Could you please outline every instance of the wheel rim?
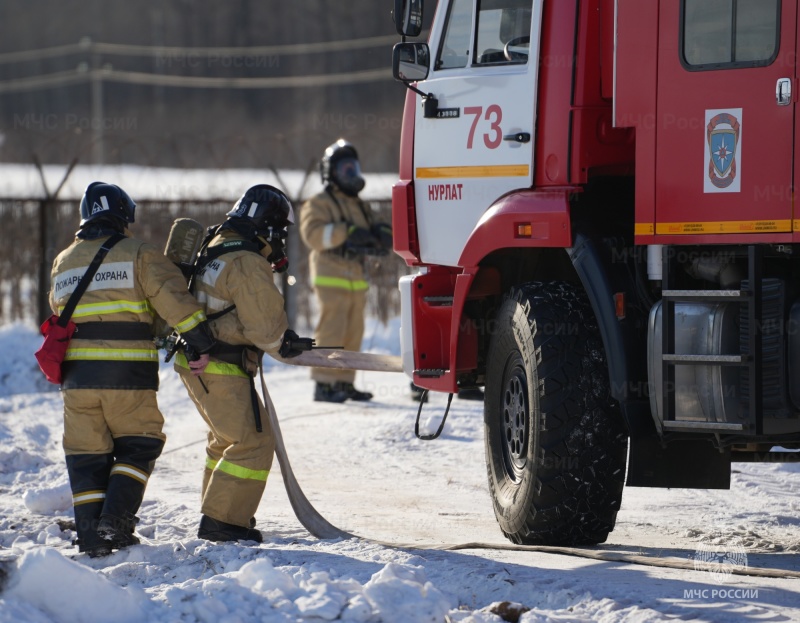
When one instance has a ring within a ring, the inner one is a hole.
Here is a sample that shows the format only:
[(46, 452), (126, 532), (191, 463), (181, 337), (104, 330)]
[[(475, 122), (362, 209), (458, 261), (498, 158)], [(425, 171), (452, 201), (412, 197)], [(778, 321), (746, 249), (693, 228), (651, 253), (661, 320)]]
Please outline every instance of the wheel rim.
[(529, 418), (527, 388), (527, 376), (521, 361), (517, 357), (507, 368), (504, 378), (502, 401), (502, 414), (503, 454), (505, 469), (509, 477), (516, 481), (520, 480), (524, 473), (527, 462), (527, 451), (529, 431)]

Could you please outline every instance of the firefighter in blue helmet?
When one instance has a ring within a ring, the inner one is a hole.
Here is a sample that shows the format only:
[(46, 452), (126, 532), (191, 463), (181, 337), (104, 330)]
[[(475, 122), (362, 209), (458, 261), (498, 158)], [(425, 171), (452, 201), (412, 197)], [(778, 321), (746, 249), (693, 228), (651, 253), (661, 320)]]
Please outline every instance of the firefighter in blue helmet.
[(154, 313), (177, 329), (193, 351), (192, 372), (200, 374), (209, 361), (206, 352), (214, 345), (201, 306), (187, 290), (183, 274), (156, 247), (127, 236), (128, 225), (134, 222), (135, 204), (125, 191), (114, 185), (96, 181), (87, 187), (80, 206), (81, 224), (73, 243), (56, 257), (52, 269), (51, 308), (59, 314), (100, 247), (116, 235), (120, 240), (111, 248), (71, 316), (77, 327), (62, 366), (62, 392), (64, 403), (64, 429), (63, 444), (72, 493), (79, 550), (95, 558), (138, 542), (134, 529), (148, 479), (164, 445), (163, 418), (155, 399), (158, 386), (158, 355), (153, 340)]

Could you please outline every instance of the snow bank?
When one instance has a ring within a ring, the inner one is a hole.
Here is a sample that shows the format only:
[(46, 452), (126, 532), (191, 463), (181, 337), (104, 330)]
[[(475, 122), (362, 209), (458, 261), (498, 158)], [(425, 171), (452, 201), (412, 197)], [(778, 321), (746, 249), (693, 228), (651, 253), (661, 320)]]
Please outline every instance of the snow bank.
[(57, 485), (36, 486), (25, 491), (23, 495), (23, 501), (27, 509), (33, 513), (45, 514), (46, 515), (70, 510), (72, 505), (72, 495), (70, 487), (68, 483), (65, 482)]
[(426, 580), (423, 570), (391, 563), (374, 575), (365, 587), (364, 594), (377, 611), (382, 612), (384, 623), (404, 623), (410, 621), (429, 621), (433, 623), (441, 621), (450, 609), (451, 605), (441, 592)]
[(384, 623), (434, 623), (442, 620), (451, 607), (447, 599), (426, 580), (422, 570), (390, 562), (363, 586), (356, 579), (338, 578), (336, 572), (319, 569), (316, 565), (277, 569), (268, 557), (260, 556), (257, 560), (250, 561), (237, 571), (218, 575), (200, 582), (191, 580), (169, 590), (165, 597), (174, 615), (198, 616), (201, 611), (217, 619), (235, 614), (243, 621), (261, 617), (268, 621), (346, 621), (357, 623), (380, 621)]
[(92, 569), (67, 559), (54, 549), (36, 548), (25, 551), (13, 566), (0, 602), (3, 606), (0, 621), (30, 621), (47, 620), (56, 623), (75, 623), (195, 620), (204, 622), (285, 621), (346, 621), (354, 623), (435, 623), (441, 621), (452, 607), (447, 598), (427, 581), (422, 569), (390, 562), (363, 586), (357, 580), (335, 577), (335, 573), (304, 565), (298, 568), (276, 569), (269, 558), (263, 555), (234, 571), (199, 580), (191, 579), (168, 589), (160, 602), (152, 601), (142, 588), (116, 585), (124, 563), (117, 566), (118, 573), (112, 572), (110, 579)]
[(18, 611), (16, 620), (37, 620), (42, 613), (57, 623), (90, 623), (104, 621), (123, 623), (148, 620), (146, 613), (149, 607), (149, 600), (143, 591), (130, 587), (120, 587), (94, 571), (64, 557), (54, 549), (38, 548), (24, 553), (16, 564), (16, 572), (11, 575), (4, 596), (5, 601), (12, 601), (10, 608)]

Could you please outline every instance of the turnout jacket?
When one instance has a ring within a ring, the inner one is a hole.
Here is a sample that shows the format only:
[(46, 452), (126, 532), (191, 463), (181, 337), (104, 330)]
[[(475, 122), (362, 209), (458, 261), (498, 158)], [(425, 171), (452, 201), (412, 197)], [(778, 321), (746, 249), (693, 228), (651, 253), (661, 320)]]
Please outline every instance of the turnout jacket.
[(300, 214), (300, 234), (303, 241), (311, 250), (309, 257), (310, 278), (313, 287), (329, 287), (352, 291), (363, 291), (368, 289), (362, 258), (348, 258), (344, 256), (343, 245), (348, 236), (348, 229), (352, 225), (369, 230), (373, 222), (372, 210), (366, 203), (357, 197), (348, 196), (332, 185), (310, 199), (302, 206)]
[[(197, 299), (205, 308), (212, 333), (220, 348), (230, 345), (253, 346), (261, 351), (277, 353), (288, 325), (283, 297), (274, 283), (271, 264), (266, 258), (272, 251), (268, 243), (259, 253), (249, 250), (233, 250), (223, 253), (200, 268), (194, 276), (193, 291)], [(239, 376), (247, 376), (241, 366), (222, 361), (213, 349), (210, 353), (211, 361), (205, 371), (206, 374), (219, 374)], [(234, 230), (223, 230), (211, 240), (208, 246), (209, 251), (222, 244), (246, 240)], [(178, 356), (175, 364), (179, 367), (189, 367), (184, 356)]]
[[(158, 354), (153, 341), (153, 327), (156, 314), (181, 333), (195, 329), (206, 318), (202, 308), (186, 288), (186, 281), (179, 269), (153, 245), (131, 238), (124, 238), (109, 251), (79, 302), (72, 316), (77, 328), (68, 348), (62, 368), (62, 389), (158, 389)], [(108, 235), (88, 239), (78, 238), (54, 260), (51, 276), (50, 306), (55, 313), (61, 313), (75, 288)]]

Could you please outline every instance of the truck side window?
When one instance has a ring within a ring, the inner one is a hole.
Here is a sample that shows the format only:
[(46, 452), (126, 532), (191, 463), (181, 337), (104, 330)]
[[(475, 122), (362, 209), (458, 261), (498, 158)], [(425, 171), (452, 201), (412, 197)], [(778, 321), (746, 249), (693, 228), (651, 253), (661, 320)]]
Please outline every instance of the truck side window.
[(443, 69), (462, 68), (467, 66), (470, 51), (473, 5), (473, 0), (452, 0), (448, 9), (447, 21), (437, 57), (435, 69)]
[(532, 8), (532, 0), (478, 0), (476, 51), (474, 64), (478, 65), (500, 63), (526, 63), (528, 59)]
[(727, 67), (762, 66), (770, 64), (776, 57), (779, 44), (780, 0), (684, 0), (682, 7), (682, 63), (689, 70), (720, 69)]

